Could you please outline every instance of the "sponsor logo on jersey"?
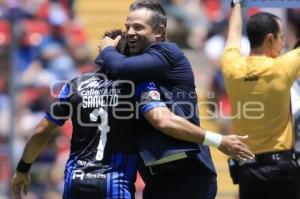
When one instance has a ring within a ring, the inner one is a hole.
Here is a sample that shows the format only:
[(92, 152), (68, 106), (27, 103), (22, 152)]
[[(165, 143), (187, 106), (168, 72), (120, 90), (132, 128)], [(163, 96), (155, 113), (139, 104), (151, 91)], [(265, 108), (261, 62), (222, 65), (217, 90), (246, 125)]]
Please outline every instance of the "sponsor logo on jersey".
[(103, 79), (99, 78), (101, 77), (95, 76), (84, 81), (79, 83), (78, 90), (79, 92), (83, 90), (90, 89), (94, 89), (107, 88), (113, 86), (113, 84), (115, 84), (114, 86), (118, 86), (116, 85), (116, 81), (109, 80)]
[(78, 93), (81, 95), (83, 104), (83, 108), (97, 108), (107, 106), (117, 106), (118, 104), (118, 97), (121, 93), (121, 88), (118, 87), (118, 81), (108, 80), (104, 78), (101, 78), (97, 76), (94, 76), (80, 83), (77, 89), (78, 89)]

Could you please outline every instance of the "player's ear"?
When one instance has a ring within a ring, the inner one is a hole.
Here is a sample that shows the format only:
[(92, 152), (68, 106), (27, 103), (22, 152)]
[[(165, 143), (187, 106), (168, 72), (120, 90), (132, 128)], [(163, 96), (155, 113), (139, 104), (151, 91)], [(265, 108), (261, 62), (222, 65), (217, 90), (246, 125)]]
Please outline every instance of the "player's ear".
[(155, 36), (157, 41), (160, 42), (165, 40), (166, 27), (164, 25), (160, 25), (156, 30), (155, 32)]

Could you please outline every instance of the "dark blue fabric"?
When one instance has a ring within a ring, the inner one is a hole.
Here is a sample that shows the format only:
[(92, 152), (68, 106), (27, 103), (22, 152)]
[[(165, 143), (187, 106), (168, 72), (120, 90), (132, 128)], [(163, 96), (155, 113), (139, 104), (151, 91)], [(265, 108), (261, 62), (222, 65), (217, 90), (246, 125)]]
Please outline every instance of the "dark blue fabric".
[[(180, 116), (185, 117), (194, 124), (199, 125), (199, 118), (197, 106), (197, 96), (195, 90), (193, 72), (190, 63), (175, 43), (162, 42), (153, 44), (146, 49), (143, 54), (135, 56), (129, 57), (120, 54), (112, 47), (107, 48), (97, 57), (96, 62), (102, 62), (104, 67), (109, 73), (118, 78), (133, 80), (154, 81), (161, 96), (163, 102), (176, 114)], [(211, 158), (209, 148), (206, 146), (174, 139), (162, 133), (158, 133), (156, 129), (151, 126), (143, 117), (140, 124), (139, 151), (144, 161), (148, 163), (179, 152), (190, 152), (195, 155), (195, 158), (211, 172), (216, 173)]]
[[(59, 126), (63, 126), (66, 120), (64, 119), (58, 119), (60, 118), (56, 115), (52, 113), (50, 113), (51, 111), (55, 111), (55, 108), (50, 111), (49, 113), (49, 111), (45, 113), (45, 118)], [(67, 101), (67, 100), (70, 95), (70, 89), (69, 84), (65, 84), (61, 89), (59, 94), (57, 100), (63, 102)], [(61, 111), (63, 112), (62, 108)]]
[(64, 188), (63, 199), (72, 199), (71, 194), (72, 176), (73, 172), (76, 168), (76, 161), (78, 157), (77, 154), (71, 154), (65, 166), (65, 171), (64, 182), (65, 180)]
[(48, 120), (59, 126), (63, 126), (64, 122), (63, 120), (60, 120), (53, 117), (50, 113), (46, 112), (44, 117)]
[(63, 100), (69, 97), (70, 95), (70, 88), (69, 84), (65, 84), (60, 91), (58, 98)]
[(165, 103), (161, 102), (151, 102), (149, 103), (144, 105), (140, 107), (140, 111), (142, 114), (147, 112), (155, 108), (160, 107), (166, 107)]
[[(99, 198), (116, 199), (132, 199), (134, 195), (134, 181), (136, 177), (137, 155), (135, 154), (115, 153), (117, 154), (112, 154), (110, 163), (109, 165), (95, 164), (92, 166), (83, 166), (77, 163), (78, 161), (82, 162), (87, 160), (80, 160), (78, 155), (71, 155), (66, 164), (65, 169), (65, 184), (63, 196), (63, 199), (81, 199), (86, 198), (95, 199)], [(74, 172), (80, 171), (84, 174), (80, 180), (79, 176), (74, 177)], [(96, 175), (101, 174), (106, 177), (95, 178), (91, 178), (92, 175)]]
[[(188, 162), (180, 167), (163, 172), (156, 175), (150, 175), (149, 169), (143, 170), (140, 173), (147, 182), (143, 192), (143, 199), (178, 199), (215, 199), (216, 197), (217, 189), (216, 176), (209, 172), (203, 167), (199, 166), (196, 161), (191, 161), (193, 162)], [(187, 160), (181, 160), (184, 161), (189, 161)], [(159, 168), (159, 166), (156, 167)]]
[(153, 90), (157, 90), (157, 88), (154, 82), (141, 82), (143, 83), (139, 83), (137, 86), (136, 84), (135, 97), (137, 101), (139, 101), (139, 97), (140, 98), (142, 93), (148, 91)]
[(136, 100), (142, 103), (140, 104), (139, 109), (142, 114), (147, 112), (154, 108), (159, 107), (166, 107), (166, 104), (159, 99), (156, 101), (153, 100), (153, 99), (150, 101), (146, 101), (142, 102), (140, 100), (142, 93), (147, 92), (153, 91), (157, 91), (158, 93), (158, 90), (154, 82), (144, 82), (137, 85), (135, 95)]
[[(166, 72), (169, 71), (178, 58), (183, 56), (177, 45), (173, 43), (156, 43), (147, 48), (142, 55), (127, 57), (119, 53), (116, 49), (112, 47), (108, 47), (103, 50), (101, 54), (99, 54), (95, 61), (99, 65), (103, 64), (103, 66), (107, 71), (107, 72), (116, 77), (120, 78), (136, 80), (147, 80), (162, 79), (166, 76)], [(177, 51), (173, 51), (174, 48)]]
[(106, 179), (107, 189), (107, 198), (118, 198), (131, 199), (134, 194), (133, 188), (134, 186), (134, 180), (136, 176), (137, 159), (137, 155), (127, 154), (123, 154), (119, 153), (117, 154), (113, 154), (112, 156), (112, 160), (110, 166), (112, 169), (108, 176), (110, 176)]
[[(137, 148), (137, 139), (136, 118), (125, 119), (121, 116), (127, 116), (132, 113), (132, 109), (123, 111), (128, 106), (123, 102), (130, 103), (130, 105), (135, 103), (131, 86), (119, 80), (112, 78), (108, 75), (104, 74), (100, 70), (93, 73), (89, 73), (83, 74), (72, 80), (65, 86), (61, 90), (60, 94), (50, 105), (48, 111), (51, 115), (50, 119), (70, 118), (72, 122), (72, 136), (70, 150), (70, 157), (67, 163), (65, 174), (65, 187), (64, 199), (73, 199), (124, 198), (128, 199), (134, 197), (134, 182), (136, 170)], [(107, 114), (109, 131), (107, 135), (102, 159), (97, 158), (98, 148), (102, 133), (105, 133), (98, 127), (102, 124), (101, 117)], [(117, 100), (114, 106), (105, 106), (105, 114), (95, 114), (97, 122), (89, 116), (101, 107), (100, 102), (102, 102), (101, 96), (105, 96), (108, 101)], [(114, 111), (119, 109), (123, 110), (117, 115), (121, 117), (116, 117)], [(86, 100), (91, 97), (94, 100)]]

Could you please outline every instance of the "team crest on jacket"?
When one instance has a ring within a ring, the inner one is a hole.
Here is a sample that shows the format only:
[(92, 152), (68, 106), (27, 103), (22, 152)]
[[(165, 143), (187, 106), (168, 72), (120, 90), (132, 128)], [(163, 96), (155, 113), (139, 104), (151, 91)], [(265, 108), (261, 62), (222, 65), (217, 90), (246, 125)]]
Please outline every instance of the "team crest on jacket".
[(156, 90), (149, 90), (151, 91), (144, 92), (142, 93), (141, 98), (141, 102), (147, 102), (156, 101), (160, 101), (160, 93)]

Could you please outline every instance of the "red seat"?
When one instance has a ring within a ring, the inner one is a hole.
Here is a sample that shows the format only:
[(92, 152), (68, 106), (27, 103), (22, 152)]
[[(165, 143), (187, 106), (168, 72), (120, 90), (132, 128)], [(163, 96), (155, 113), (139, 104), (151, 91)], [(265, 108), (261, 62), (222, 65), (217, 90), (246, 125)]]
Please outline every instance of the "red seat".
[(10, 31), (11, 27), (9, 21), (5, 20), (0, 20), (0, 46), (3, 46), (8, 45), (11, 40), (11, 36)]
[(49, 24), (42, 20), (36, 19), (34, 20), (28, 19), (21, 21), (21, 25), (23, 26), (24, 30), (24, 34), (22, 40), (23, 44), (25, 44), (35, 46), (39, 45), (42, 39), (42, 37), (47, 36), (45, 35), (49, 34), (50, 29)]

